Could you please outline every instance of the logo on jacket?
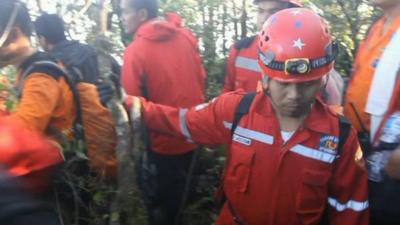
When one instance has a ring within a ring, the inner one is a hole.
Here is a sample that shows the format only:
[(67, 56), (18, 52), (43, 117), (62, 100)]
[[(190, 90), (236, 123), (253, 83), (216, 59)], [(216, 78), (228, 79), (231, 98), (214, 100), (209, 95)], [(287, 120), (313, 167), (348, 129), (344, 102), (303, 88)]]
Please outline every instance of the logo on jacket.
[(338, 137), (330, 135), (323, 135), (320, 140), (320, 148), (318, 148), (322, 151), (333, 154), (337, 154), (336, 153), (338, 146), (339, 141)]

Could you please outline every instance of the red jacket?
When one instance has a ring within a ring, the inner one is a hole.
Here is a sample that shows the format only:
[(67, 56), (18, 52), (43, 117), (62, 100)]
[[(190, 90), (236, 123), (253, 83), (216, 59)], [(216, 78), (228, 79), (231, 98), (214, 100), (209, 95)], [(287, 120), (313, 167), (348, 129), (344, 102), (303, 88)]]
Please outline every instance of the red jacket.
[[(367, 184), (367, 172), (363, 166), (355, 130), (351, 130), (340, 156), (336, 160), (336, 147), (338, 143), (339, 129), (338, 117), (319, 101), (316, 102), (311, 113), (304, 123), (287, 142), (283, 144), (279, 123), (269, 97), (261, 92), (256, 96), (248, 114), (242, 118), (232, 138), (231, 128), (236, 108), (244, 94), (234, 92), (221, 96), (208, 105), (204, 104), (188, 110), (184, 109), (177, 109), (148, 102), (143, 103), (145, 120), (150, 129), (205, 144), (230, 144), (229, 153), (230, 159), (226, 167), (226, 175), (224, 181), (224, 189), (237, 214), (244, 220), (246, 225), (311, 225), (318, 224), (327, 203), (329, 212), (331, 225), (367, 225), (369, 218)], [(226, 203), (217, 221), (219, 225), (234, 225), (233, 217)]]
[[(132, 44), (125, 50), (122, 78), (122, 83), (128, 94), (138, 96), (142, 96), (151, 101), (157, 103), (177, 107), (190, 107), (205, 101), (205, 82), (206, 76), (200, 55), (196, 39), (193, 35), (189, 35), (187, 28), (180, 28), (169, 22), (162, 20), (151, 20), (142, 25), (139, 29)], [(152, 149), (160, 153), (167, 153), (173, 149), (179, 152), (183, 152), (195, 148), (196, 145), (185, 142), (179, 139), (153, 132), (151, 136)]]
[(258, 63), (258, 36), (254, 36), (249, 38), (246, 38), (237, 42), (231, 49), (227, 64), (225, 82), (223, 90), (224, 93), (237, 90), (242, 90), (248, 92), (253, 92), (257, 90), (257, 86), (262, 78), (261, 69)]
[(64, 161), (62, 154), (62, 148), (54, 141), (48, 140), (41, 136), (39, 132), (35, 132), (28, 129), (21, 123), (17, 120), (5, 117), (0, 118), (0, 166), (5, 168), (11, 175), (18, 177), (22, 177), (22, 179), (31, 190), (37, 192), (47, 191), (47, 189), (52, 183), (53, 174), (58, 166)]

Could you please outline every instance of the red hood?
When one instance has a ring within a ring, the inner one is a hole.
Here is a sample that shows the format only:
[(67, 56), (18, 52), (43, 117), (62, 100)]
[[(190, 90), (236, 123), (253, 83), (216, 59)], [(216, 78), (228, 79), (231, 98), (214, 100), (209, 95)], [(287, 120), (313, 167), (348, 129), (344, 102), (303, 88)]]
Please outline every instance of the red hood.
[(142, 38), (147, 39), (153, 41), (162, 41), (170, 39), (173, 36), (177, 33), (177, 29), (175, 25), (165, 20), (158, 19), (154, 19), (147, 22), (142, 25), (137, 32), (136, 37), (137, 38)]

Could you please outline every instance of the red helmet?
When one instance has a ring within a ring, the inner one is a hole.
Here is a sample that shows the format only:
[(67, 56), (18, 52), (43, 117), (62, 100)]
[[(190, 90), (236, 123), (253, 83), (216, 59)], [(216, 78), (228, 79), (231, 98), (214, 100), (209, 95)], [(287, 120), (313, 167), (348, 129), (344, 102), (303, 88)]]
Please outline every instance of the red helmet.
[(332, 70), (337, 53), (337, 44), (333, 41), (327, 24), (325, 20), (310, 9), (300, 8), (292, 8), (280, 11), (271, 16), (264, 24), (261, 32), (259, 35), (259, 63), (265, 75), (273, 79), (288, 82), (303, 82), (321, 78)]
[[(275, 0), (278, 1), (283, 2), (290, 3), (295, 6), (299, 7), (303, 7), (303, 5), (300, 0)], [(254, 0), (254, 3), (256, 3), (264, 1), (274, 1), (272, 0)]]

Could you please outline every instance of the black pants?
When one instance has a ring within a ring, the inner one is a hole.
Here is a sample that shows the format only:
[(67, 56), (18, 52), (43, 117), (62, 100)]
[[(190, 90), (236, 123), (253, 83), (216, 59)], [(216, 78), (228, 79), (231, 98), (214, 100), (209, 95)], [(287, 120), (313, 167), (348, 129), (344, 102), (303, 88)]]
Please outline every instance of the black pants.
[(377, 183), (370, 181), (369, 184), (369, 196), (371, 219), (371, 225), (400, 225), (400, 182), (396, 180), (386, 179), (382, 183)]
[(164, 155), (156, 153), (152, 151), (146, 151), (142, 159), (139, 177), (139, 185), (144, 195), (145, 201), (148, 211), (150, 225), (169, 225), (180, 224), (180, 221), (175, 221), (178, 212), (181, 206), (183, 196), (185, 191), (185, 187), (188, 170), (192, 161), (193, 155), (193, 151), (184, 154), (176, 155)]
[(58, 225), (59, 223), (56, 213), (50, 201), (45, 196), (39, 195), (34, 195), (30, 190), (26, 188), (22, 178), (10, 176), (6, 171), (0, 170), (0, 224), (15, 225), (26, 225), (30, 224), (45, 225)]

